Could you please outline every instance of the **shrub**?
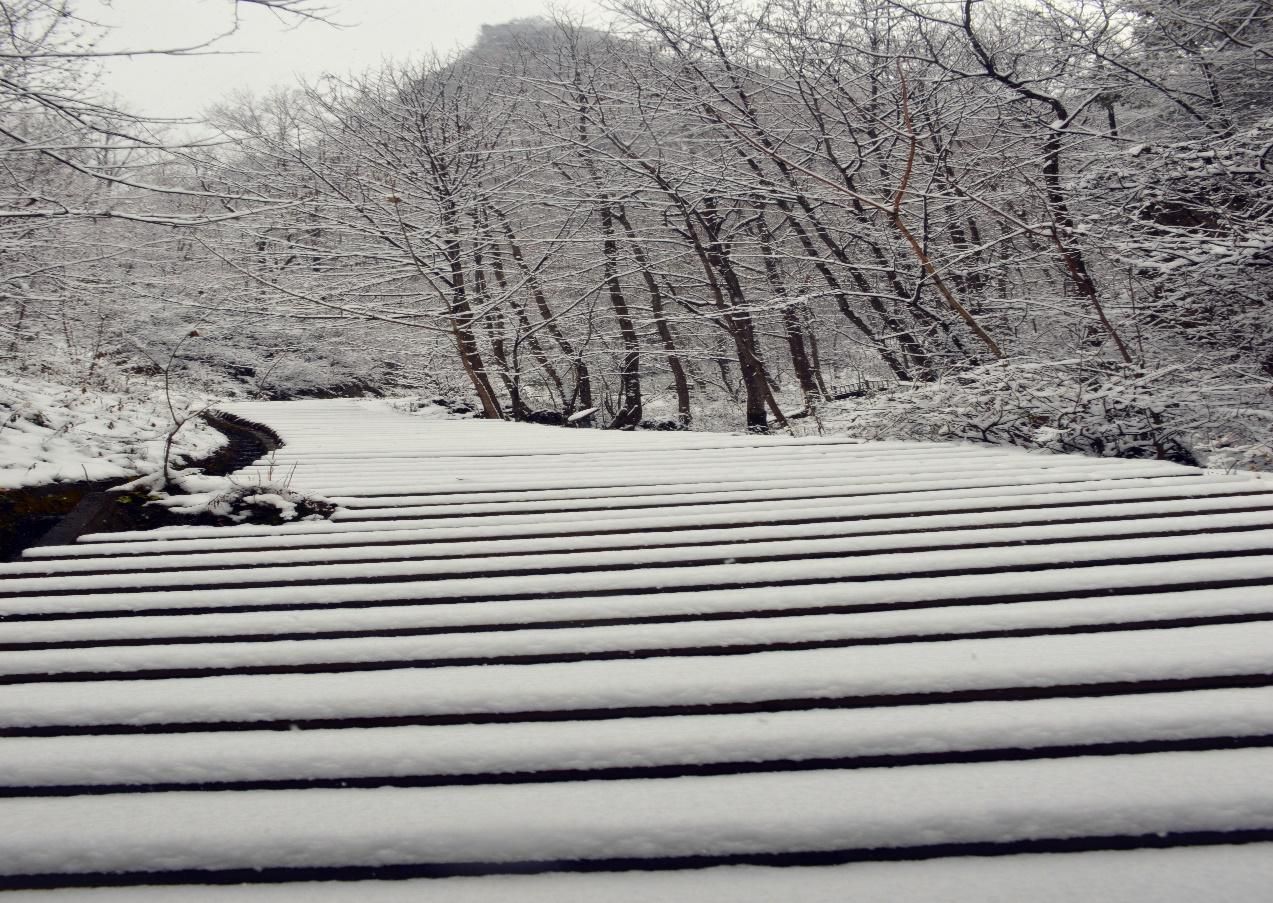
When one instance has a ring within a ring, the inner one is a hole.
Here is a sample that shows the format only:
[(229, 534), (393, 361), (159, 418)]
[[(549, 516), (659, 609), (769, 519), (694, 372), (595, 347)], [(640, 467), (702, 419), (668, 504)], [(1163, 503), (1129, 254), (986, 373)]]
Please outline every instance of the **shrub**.
[(1069, 360), (1054, 362), (1005, 361), (984, 366), (875, 399), (870, 407), (837, 406), (824, 420), (864, 438), (895, 438), (925, 440), (962, 440), (1108, 457), (1160, 459), (1194, 466), (1222, 446), (1230, 451), (1227, 458), (1248, 465), (1259, 463), (1258, 449), (1246, 451), (1259, 431), (1249, 422), (1259, 411), (1247, 410), (1241, 401), (1262, 389), (1249, 383), (1235, 387), (1220, 372), (1179, 366), (1149, 371), (1104, 361)]

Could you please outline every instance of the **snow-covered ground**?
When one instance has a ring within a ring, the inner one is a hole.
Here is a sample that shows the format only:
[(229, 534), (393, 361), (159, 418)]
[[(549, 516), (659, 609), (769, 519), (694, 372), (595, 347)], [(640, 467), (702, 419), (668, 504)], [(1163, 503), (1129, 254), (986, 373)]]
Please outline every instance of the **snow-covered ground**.
[(1273, 878), (1273, 844), (1252, 843), (1247, 846), (1066, 854), (1062, 868), (1056, 855), (1021, 855), (1001, 857), (961, 857), (902, 862), (869, 862), (799, 869), (738, 866), (678, 871), (634, 873), (557, 874), (384, 881), (318, 881), (279, 885), (198, 886), (18, 892), (5, 896), (14, 903), (259, 903), (347, 903), (418, 903), (423, 900), (451, 903), (669, 903), (687, 901), (698, 903), (843, 903), (1063, 903), (1109, 901), (1119, 903), (1220, 900), (1226, 903), (1266, 903)]
[[(122, 480), (161, 468), (165, 437), (174, 426), (166, 398), (157, 385), (147, 385), (127, 393), (83, 389), (25, 377), (0, 375), (0, 490), (62, 482)], [(223, 435), (195, 419), (179, 430), (173, 452), (188, 459), (198, 459), (214, 452), (224, 441)], [(172, 400), (180, 416), (201, 408), (204, 403), (181, 394)]]
[[(1273, 866), (1273, 482), (1153, 461), (1085, 458), (978, 445), (683, 433), (618, 434), (408, 415), (381, 401), (231, 404), (230, 411), (278, 430), (287, 445), (238, 476), (329, 497), (340, 506), (330, 520), (91, 535), (0, 567), (0, 885), (61, 887), (31, 900), (459, 900), (1132, 901), (1263, 900)], [(198, 887), (208, 870), (243, 887)], [(77, 891), (78, 882), (140, 885)]]

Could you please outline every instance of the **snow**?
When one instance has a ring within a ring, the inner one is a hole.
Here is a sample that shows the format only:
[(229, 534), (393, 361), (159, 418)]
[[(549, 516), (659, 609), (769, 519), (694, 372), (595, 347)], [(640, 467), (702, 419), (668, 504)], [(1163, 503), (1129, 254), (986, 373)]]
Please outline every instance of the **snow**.
[(193, 722), (297, 720), (379, 716), (481, 715), (607, 708), (619, 714), (628, 707), (765, 702), (793, 698), (821, 700), (888, 695), (1170, 679), (1209, 675), (1252, 675), (1273, 672), (1273, 622), (1144, 630), (1124, 633), (923, 642), (903, 646), (764, 652), (735, 656), (688, 655), (675, 658), (464, 667), (417, 668), (345, 673), (241, 675), (95, 682), (91, 693), (73, 683), (23, 684), (7, 688), (0, 701), (0, 726), (16, 727), (122, 724), (135, 726)]
[[(471, 879), (17, 892), (15, 900), (445, 899), (962, 900), (1256, 900), (1266, 896), (1273, 825), (1273, 686), (1273, 483), (1150, 461), (1097, 460), (982, 446), (673, 433), (632, 434), (413, 417), (377, 400), (233, 404), (230, 411), (276, 428), (287, 444), (235, 480), (285, 476), (275, 504), (285, 509), (292, 491), (335, 497), (335, 519), (273, 526), (184, 527), (87, 536), (0, 569), (0, 877), (22, 887), (24, 876), (193, 869), (479, 865)], [(832, 851), (867, 860), (886, 850), (935, 859), (770, 870), (751, 865), (646, 872), (664, 857), (727, 857)], [(1069, 837), (1089, 852), (966, 859), (933, 845), (1059, 841)], [(637, 871), (499, 876), (500, 868), (569, 869), (619, 858), (637, 859)], [(1111, 836), (1172, 849), (1095, 850)], [(1190, 846), (1189, 832), (1219, 832), (1216, 846)]]
[[(0, 375), (0, 490), (62, 482), (122, 480), (152, 471), (162, 464), (164, 438), (173, 425), (162, 395), (156, 397), (150, 388), (129, 394), (93, 391), (26, 378)], [(173, 451), (188, 458), (205, 458), (224, 442), (224, 436), (199, 421), (188, 423), (178, 434)], [(184, 411), (193, 403), (182, 396), (174, 400)]]
[[(720, 491), (685, 492), (581, 499), (555, 499), (547, 501), (508, 501), (487, 503), (432, 505), (398, 505), (377, 509), (362, 507), (338, 515), (338, 519), (361, 520), (378, 518), (439, 517), (548, 511), (586, 511), (637, 507), (660, 508), (680, 504), (732, 503), (771, 499), (811, 499), (876, 493), (883, 487), (898, 492), (916, 492), (957, 488), (980, 488), (1021, 483), (1023, 477), (1038, 479), (1039, 468), (997, 471), (987, 475), (982, 468), (976, 468), (976, 475), (956, 476), (937, 474), (920, 478), (902, 472), (888, 478), (875, 475), (827, 480), (823, 484), (796, 489), (763, 481), (753, 487)], [(1086, 468), (1061, 468), (1045, 474), (1053, 479), (1087, 480), (1093, 478), (1093, 472)], [(1161, 471), (1161, 466), (1129, 465), (1111, 471), (1129, 476), (1151, 476)], [(339, 496), (332, 488), (314, 489)]]
[[(897, 545), (960, 544), (961, 537), (1002, 536), (1004, 526), (1014, 527), (1018, 538), (1060, 538), (1096, 531), (1106, 534), (1166, 531), (1183, 532), (1261, 524), (1273, 515), (1273, 495), (1238, 500), (1228, 496), (1180, 501), (1105, 504), (1097, 512), (1087, 505), (1032, 510), (881, 518), (868, 521), (833, 520), (676, 530), (643, 530), (641, 534), (557, 535), (466, 540), (454, 538), (430, 542), (436, 531), (359, 532), (355, 536), (331, 535), (278, 537), (267, 550), (203, 551), (175, 540), (153, 546), (145, 556), (137, 543), (64, 548), (55, 551), (79, 553), (74, 558), (54, 559), (52, 548), (43, 548), (38, 560), (0, 565), (0, 576), (127, 570), (136, 571), (193, 567), (210, 568), (365, 560), (446, 558), (550, 552), (663, 547), (856, 536), (872, 536), (872, 541)], [(917, 531), (943, 531), (941, 536), (921, 538)], [(108, 553), (127, 550), (128, 557)], [(1175, 515), (1155, 519), (1154, 514)], [(238, 544), (218, 543), (217, 548)]]
[[(863, 903), (973, 903), (1086, 903), (1112, 899), (1124, 903), (1188, 903), (1215, 898), (1216, 888), (1223, 888), (1225, 903), (1265, 903), (1273, 872), (1273, 843), (1231, 846), (986, 857), (955, 857), (923, 861), (871, 862), (799, 869), (740, 866), (681, 871), (527, 875), (391, 881), (307, 882), (283, 885), (152, 887), (58, 891), (56, 899), (68, 903), (240, 903), (244, 901), (342, 903), (354, 898), (369, 903), (413, 903), (425, 899), (457, 903), (596, 903), (642, 903), (690, 899), (704, 903), (841, 903), (847, 899)], [(16, 903), (47, 903), (49, 892), (12, 892), (8, 898)]]
[(1273, 733), (1273, 689), (1266, 687), (1128, 696), (951, 703), (907, 707), (613, 719), (542, 724), (531, 722), (286, 731), (7, 739), (0, 747), (0, 771), (7, 787), (32, 787), (73, 783), (131, 784), (432, 775), (498, 774), (552, 770), (724, 762), (734, 763), (983, 750), (1002, 746), (1006, 737), (1019, 748), (1207, 737), (1221, 731), (1239, 737)]
[(10, 821), (25, 829), (0, 836), (0, 867), (4, 872), (65, 873), (156, 868), (252, 868), (283, 866), (545, 861), (891, 847), (921, 840), (924, 844), (987, 842), (1087, 836), (1095, 824), (1106, 835), (1273, 828), (1273, 794), (1251, 791), (1273, 767), (1273, 749), (1245, 749), (1017, 762), (530, 785), (420, 788), (329, 789), (153, 794), (10, 800), (4, 804)]
[[(592, 560), (603, 563), (630, 562), (629, 568), (479, 576), (467, 561), (450, 566), (465, 576), (433, 575), (447, 569), (430, 563), (404, 562), (342, 564), (293, 569), (258, 569), (210, 588), (140, 590), (122, 598), (113, 591), (154, 582), (157, 575), (104, 575), (94, 587), (100, 592), (75, 592), (85, 580), (78, 577), (14, 578), (13, 585), (37, 588), (43, 580), (69, 587), (67, 594), (0, 597), (0, 615), (222, 608), (231, 606), (332, 605), (364, 601), (407, 600), (463, 600), (655, 592), (716, 586), (835, 582), (934, 572), (938, 578), (959, 571), (1042, 570), (1057, 562), (1084, 567), (1113, 560), (1230, 553), (1257, 555), (1273, 549), (1273, 530), (1251, 530), (1202, 536), (1170, 536), (1063, 543), (1053, 546), (1022, 546), (850, 555), (829, 558), (711, 563), (686, 567), (645, 566), (637, 553), (616, 553), (607, 561), (600, 552), (574, 564), (580, 568)], [(1189, 562), (1178, 579), (1201, 581), (1220, 579), (1232, 565), (1226, 560), (1219, 564), (1205, 560)], [(176, 572), (164, 580), (193, 584), (209, 582), (201, 573)], [(299, 582), (294, 586), (234, 587), (257, 578)], [(350, 582), (307, 585), (307, 574), (315, 579), (340, 578)], [(1036, 578), (1008, 574), (998, 576), (1001, 581)], [(1080, 586), (1085, 578), (1080, 574), (1074, 578)]]
[[(838, 569), (832, 574), (809, 560), (815, 557), (856, 557), (858, 566), (846, 572), (850, 576), (897, 572), (907, 565), (915, 571), (985, 567), (1001, 563), (1010, 566), (1037, 562), (1038, 556), (1073, 561), (1098, 560), (1101, 553), (1134, 557), (1181, 552), (1260, 550), (1273, 546), (1273, 510), (1214, 516), (1167, 518), (1120, 523), (1018, 526), (1011, 542), (1022, 544), (1052, 543), (1032, 555), (1026, 550), (959, 549), (1005, 542), (1001, 528), (944, 532), (940, 537), (920, 534), (861, 537), (791, 538), (735, 544), (711, 544), (593, 551), (582, 557), (577, 551), (442, 559), (418, 555), (410, 546), (397, 548), (371, 562), (319, 563), (272, 567), (260, 562), (246, 570), (188, 570), (141, 573), (126, 571), (80, 576), (16, 577), (0, 582), (0, 593), (103, 591), (140, 588), (326, 581), (459, 577), (484, 578), (482, 587), (470, 587), (467, 592), (507, 593), (516, 588), (489, 578), (502, 572), (529, 572), (526, 586), (543, 587), (545, 592), (569, 592), (632, 587), (632, 582), (609, 576), (603, 586), (577, 589), (578, 576), (558, 586), (542, 575), (554, 571), (641, 568), (640, 578), (650, 577), (656, 586), (681, 584), (666, 566), (680, 564), (711, 568), (723, 560), (738, 578), (752, 582), (777, 582), (802, 576), (780, 559), (798, 560), (805, 576), (842, 579), (846, 574)], [(1209, 530), (1235, 531), (1201, 539), (1192, 534)], [(1076, 541), (1095, 533), (1105, 537), (1098, 543)], [(728, 576), (713, 569), (711, 578), (726, 582)], [(778, 559), (769, 567), (757, 567), (764, 559)], [(905, 549), (905, 560), (890, 554)], [(928, 551), (934, 545), (945, 547), (939, 552)], [(435, 595), (451, 594), (443, 587)]]
[[(12, 641), (147, 636), (213, 636), (219, 633), (306, 632), (329, 630), (392, 628), (461, 628), (494, 625), (528, 625), (566, 621), (586, 623), (611, 618), (671, 618), (688, 621), (706, 615), (745, 615), (750, 612), (813, 611), (849, 606), (858, 615), (878, 610), (992, 603), (1007, 598), (1047, 599), (1095, 593), (1147, 592), (1155, 587), (1173, 588), (1194, 582), (1209, 570), (1192, 561), (1090, 567), (1079, 570), (1036, 571), (1019, 574), (984, 574), (886, 580), (864, 584), (844, 583), (569, 598), (394, 605), (385, 585), (369, 592), (345, 593), (347, 599), (369, 604), (332, 608), (224, 613), (208, 607), (208, 614), (139, 615), (123, 618), (58, 619), (9, 622), (5, 633)], [(1273, 583), (1273, 555), (1228, 560), (1222, 569), (1211, 567), (1210, 572), (1240, 583)], [(406, 587), (407, 599), (424, 595), (421, 587)], [(1243, 588), (1250, 598), (1262, 599), (1263, 590)], [(316, 593), (312, 589), (298, 601), (312, 601)]]
[[(941, 609), (795, 615), (755, 617), (739, 610), (733, 618), (698, 623), (688, 611), (681, 620), (666, 624), (586, 625), (535, 629), (534, 622), (513, 630), (323, 639), (271, 639), (271, 633), (310, 632), (337, 625), (346, 629), (421, 631), (446, 627), (422, 624), (407, 611), (397, 618), (375, 611), (361, 617), (362, 609), (329, 621), (310, 613), (303, 620), (283, 613), (253, 621), (230, 615), (215, 623), (226, 633), (239, 623), (262, 638), (249, 642), (205, 642), (192, 647), (165, 645), (155, 618), (129, 624), (131, 637), (153, 639), (153, 646), (111, 646), (109, 636), (92, 635), (93, 624), (13, 624), (10, 641), (38, 642), (42, 636), (105, 643), (102, 647), (16, 651), (0, 659), (0, 674), (49, 674), (82, 671), (102, 673), (171, 668), (221, 668), (342, 663), (443, 662), (453, 659), (709, 648), (725, 650), (738, 646), (805, 642), (904, 641), (917, 637), (997, 631), (1109, 625), (1225, 615), (1273, 615), (1273, 598), (1240, 587), (1124, 596), (1007, 603)], [(186, 619), (175, 622), (175, 629), (198, 633)]]
[(1273, 500), (1273, 487), (1237, 477), (1211, 476), (1202, 479), (1174, 476), (1165, 478), (1081, 481), (1069, 485), (1046, 483), (983, 489), (855, 496), (847, 509), (845, 498), (801, 499), (797, 508), (788, 500), (720, 505), (687, 505), (653, 513), (642, 511), (600, 512), (586, 516), (558, 517), (536, 514), (503, 519), (491, 518), (324, 523), (318, 522), (270, 527), (250, 525), (213, 529), (187, 528), (86, 535), (74, 546), (32, 548), (26, 554), (30, 559), (75, 555), (137, 555), (184, 551), (289, 547), (320, 545), (389, 543), (414, 539), (451, 542), (466, 539), (586, 535), (605, 532), (644, 533), (651, 530), (692, 530), (743, 523), (810, 521), (860, 521), (867, 530), (914, 523), (918, 528), (945, 524), (982, 523), (995, 511), (1012, 518), (1037, 507), (1043, 515), (1069, 503), (1097, 504), (1098, 510), (1084, 506), (1079, 510), (1103, 512), (1118, 502), (1170, 498), (1170, 510), (1190, 510), (1204, 498), (1213, 497), (1216, 504), (1241, 507)]

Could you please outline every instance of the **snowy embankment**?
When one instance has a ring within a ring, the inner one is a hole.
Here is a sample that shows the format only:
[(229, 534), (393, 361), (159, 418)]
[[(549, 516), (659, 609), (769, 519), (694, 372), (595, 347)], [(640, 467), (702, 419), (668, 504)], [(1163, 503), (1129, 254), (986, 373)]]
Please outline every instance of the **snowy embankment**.
[[(77, 388), (21, 377), (0, 375), (0, 490), (67, 482), (121, 481), (162, 468), (165, 437), (174, 428), (166, 397), (153, 384), (126, 394)], [(178, 432), (172, 450), (186, 460), (204, 459), (224, 443), (223, 435), (197, 420), (188, 423)], [(183, 396), (172, 399), (180, 413), (200, 407), (190, 399)]]
[[(675, 433), (620, 434), (407, 416), (380, 402), (235, 403), (229, 410), (277, 429), (287, 445), (235, 478), (278, 481), (339, 504), (332, 520), (91, 535), (0, 568), (0, 885), (53, 888), (56, 900), (513, 899), (889, 900), (1262, 901), (1273, 866), (1273, 482), (1150, 461), (1079, 458), (984, 446)], [(76, 891), (74, 885), (125, 885), (121, 890)]]
[(1183, 463), (1204, 465), (1215, 471), (1273, 471), (1273, 382), (1237, 367), (1175, 366), (1152, 368), (1113, 365), (1108, 362), (1078, 359), (1049, 361), (1022, 359), (995, 362), (931, 382), (899, 385), (822, 406), (817, 413), (818, 429), (872, 439), (963, 440), (1086, 455), (1131, 458), (1163, 458)]

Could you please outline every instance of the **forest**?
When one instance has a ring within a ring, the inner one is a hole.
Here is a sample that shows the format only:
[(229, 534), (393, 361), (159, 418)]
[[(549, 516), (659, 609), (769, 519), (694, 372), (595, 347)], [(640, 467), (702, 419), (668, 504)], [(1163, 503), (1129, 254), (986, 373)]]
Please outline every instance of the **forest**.
[[(952, 439), (1244, 469), (1273, 469), (1273, 7), (1267, 0), (614, 0), (594, 22), (562, 15), (488, 26), (465, 52), (396, 63), (224, 101), (201, 126), (211, 141), (105, 101), (94, 91), (95, 35), (66, 0), (6, 0), (0, 40), (0, 378), (0, 420), (36, 417), (15, 387), (52, 384), (83, 395), (156, 393), (156, 380), (193, 397), (301, 398), (361, 395), (431, 397), (476, 416), (593, 428), (835, 432), (871, 438)], [(318, 15), (306, 2), (258, 0), (283, 15)]]

